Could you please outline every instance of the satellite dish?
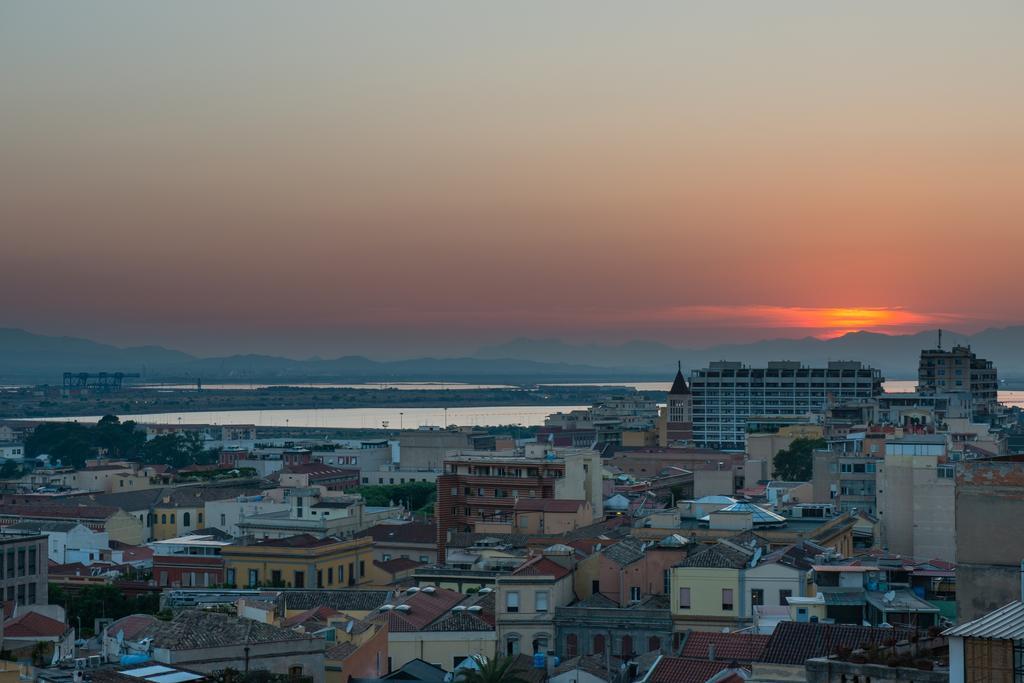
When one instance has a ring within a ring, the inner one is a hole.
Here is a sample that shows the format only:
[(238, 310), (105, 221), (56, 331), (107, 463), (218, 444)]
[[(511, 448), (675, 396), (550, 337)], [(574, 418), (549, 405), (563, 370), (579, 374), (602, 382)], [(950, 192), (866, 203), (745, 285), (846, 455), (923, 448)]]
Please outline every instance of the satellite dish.
[(895, 591), (889, 591), (884, 594), (883, 599), (886, 603), (891, 603), (895, 599), (896, 595)]

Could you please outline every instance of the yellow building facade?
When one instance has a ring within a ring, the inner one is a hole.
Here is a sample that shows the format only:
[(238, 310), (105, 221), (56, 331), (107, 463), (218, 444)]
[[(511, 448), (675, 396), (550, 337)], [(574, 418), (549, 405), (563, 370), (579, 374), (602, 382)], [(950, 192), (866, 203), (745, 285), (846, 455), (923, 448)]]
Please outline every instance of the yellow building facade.
[(317, 539), (309, 534), (280, 539), (270, 539), (247, 545), (228, 546), (222, 549), (225, 565), (226, 583), (240, 586), (272, 586), (306, 588), (339, 588), (371, 584), (372, 539), (367, 537), (345, 541), (333, 538)]

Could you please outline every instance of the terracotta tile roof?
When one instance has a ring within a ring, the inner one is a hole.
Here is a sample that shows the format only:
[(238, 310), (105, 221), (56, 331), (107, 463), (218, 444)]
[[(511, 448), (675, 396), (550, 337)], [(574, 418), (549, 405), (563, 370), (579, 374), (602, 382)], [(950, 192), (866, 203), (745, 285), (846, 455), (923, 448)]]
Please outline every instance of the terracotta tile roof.
[(194, 610), (185, 610), (176, 614), (172, 621), (167, 622), (158, 620), (138, 633), (142, 638), (153, 637), (153, 648), (165, 648), (172, 651), (227, 647), (248, 644), (276, 643), (311, 640), (309, 636), (287, 629), (222, 613)]
[(300, 613), (283, 621), (281, 626), (290, 627), (313, 621), (326, 623), (332, 617), (342, 613), (338, 610), (324, 606), (318, 606)]
[(845, 624), (834, 624), (782, 621), (777, 625), (765, 650), (763, 662), (775, 664), (802, 665), (807, 659), (832, 655), (839, 647), (859, 648), (862, 643), (880, 644), (890, 638), (901, 640), (908, 638), (913, 635), (913, 631), (905, 628), (891, 628), (869, 627)]
[(18, 517), (28, 519), (83, 519), (104, 521), (120, 510), (115, 507), (96, 505), (69, 505), (38, 503), (31, 504), (8, 504), (0, 505), (0, 517)]
[(544, 556), (536, 556), (518, 567), (511, 574), (521, 576), (529, 575), (544, 576), (552, 575), (555, 579), (559, 579), (571, 573), (570, 569)]
[(435, 522), (426, 523), (420, 522), (410, 522), (401, 524), (379, 524), (363, 531), (360, 535), (371, 536), (375, 542), (384, 543), (406, 543), (432, 545), (437, 545), (437, 526)]
[(575, 513), (582, 506), (586, 505), (586, 501), (578, 499), (531, 498), (518, 498), (515, 505), (516, 511), (537, 511), (559, 513)]
[(385, 590), (343, 589), (334, 590), (308, 590), (304, 591), (292, 590), (284, 592), (285, 609), (290, 610), (306, 610), (320, 606), (327, 606), (343, 612), (355, 611), (360, 612), (368, 612), (376, 609), (390, 600), (393, 592)]
[(674, 657), (666, 657), (661, 660), (648, 679), (649, 683), (705, 683), (723, 671), (728, 669), (735, 668), (735, 664), (728, 661), (721, 661), (693, 660)]
[(742, 633), (727, 633), (692, 631), (686, 637), (680, 656), (684, 658), (707, 660), (710, 658), (710, 646), (714, 645), (714, 656), (716, 661), (735, 661), (746, 663), (761, 661), (766, 647), (771, 639), (771, 635), (765, 635)]
[(107, 628), (107, 633), (116, 638), (118, 631), (124, 631), (124, 638), (127, 640), (135, 640), (137, 635), (156, 621), (156, 618), (150, 615), (140, 614), (134, 614), (122, 618), (110, 624)]
[(4, 637), (15, 638), (51, 638), (63, 636), (70, 627), (64, 623), (50, 618), (36, 612), (26, 612), (21, 615), (7, 622), (3, 626)]
[(645, 544), (634, 537), (627, 537), (601, 551), (603, 556), (623, 567), (627, 566), (642, 559), (645, 555)]
[(690, 567), (740, 569), (748, 564), (752, 556), (730, 545), (723, 543), (717, 543), (698, 550), (676, 565), (676, 567)]
[[(409, 632), (422, 630), (440, 618), (465, 599), (465, 595), (461, 593), (442, 588), (437, 588), (431, 592), (419, 591), (412, 594), (408, 594), (395, 603), (396, 608), (381, 612), (378, 617), (388, 624), (389, 632)], [(398, 606), (408, 606), (408, 611), (396, 609)]]
[(407, 558), (395, 558), (385, 561), (374, 560), (374, 564), (383, 570), (389, 573), (394, 573), (413, 569), (424, 565), (425, 563), (420, 562)]
[(344, 660), (358, 650), (359, 647), (349, 642), (343, 642), (328, 648), (325, 652), (325, 659), (332, 660)]
[(320, 539), (310, 534), (297, 534), (297, 535), (276, 539), (268, 539), (252, 543), (251, 546), (256, 547), (306, 548), (312, 548), (341, 543), (338, 539), (331, 537)]

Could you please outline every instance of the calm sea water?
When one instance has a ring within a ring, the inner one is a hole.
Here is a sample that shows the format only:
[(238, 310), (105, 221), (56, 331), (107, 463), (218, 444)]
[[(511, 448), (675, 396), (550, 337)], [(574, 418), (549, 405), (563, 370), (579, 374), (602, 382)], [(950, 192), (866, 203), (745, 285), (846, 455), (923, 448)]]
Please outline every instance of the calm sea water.
[[(121, 415), (120, 418), (152, 423), (254, 424), (262, 427), (345, 428), (359, 429), (380, 428), (411, 428), (452, 424), (471, 426), (513, 425), (532, 426), (542, 425), (546, 416), (552, 413), (586, 408), (579, 405), (547, 405), (543, 406), (486, 406), (439, 408), (367, 408), (212, 411)], [(667, 391), (671, 383), (652, 382), (593, 383), (605, 386), (634, 387), (641, 391)], [(1024, 390), (999, 391), (1000, 399), (1003, 403), (1024, 407)], [(912, 380), (886, 381), (885, 389), (890, 392), (907, 392), (915, 390), (916, 382)], [(412, 387), (435, 388), (439, 386), (466, 388), (500, 388), (500, 385), (421, 384), (403, 384), (407, 388)], [(101, 416), (46, 418), (56, 421), (96, 422)], [(368, 385), (315, 385), (327, 388)], [(546, 386), (583, 386), (583, 384), (559, 385)]]
[[(356, 429), (405, 428), (451, 424), (474, 426), (510, 425), (535, 426), (543, 425), (545, 416), (555, 412), (586, 408), (586, 406), (562, 405), (539, 406), (497, 406), (434, 408), (370, 408), (213, 411), (119, 415), (120, 419), (148, 423), (175, 424), (252, 424), (265, 427), (346, 428)], [(75, 421), (90, 423), (98, 421), (100, 416), (46, 418), (55, 421)]]
[[(454, 382), (417, 382), (367, 383), (292, 383), (220, 383), (202, 384), (203, 389), (216, 390), (252, 390), (272, 388), (331, 389), (418, 390), (443, 390), (447, 389), (470, 390), (515, 389), (519, 387), (501, 384), (473, 384)], [(146, 384), (131, 385), (137, 388), (164, 390), (196, 390), (196, 384), (150, 383)]]

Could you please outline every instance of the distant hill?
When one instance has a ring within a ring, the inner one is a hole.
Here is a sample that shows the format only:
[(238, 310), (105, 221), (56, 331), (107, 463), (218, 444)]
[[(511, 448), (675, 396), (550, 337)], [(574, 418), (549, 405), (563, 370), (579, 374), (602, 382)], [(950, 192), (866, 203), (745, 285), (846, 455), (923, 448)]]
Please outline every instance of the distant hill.
[[(677, 361), (682, 361), (684, 368), (703, 367), (714, 360), (735, 360), (760, 366), (770, 360), (797, 360), (810, 364), (820, 364), (832, 360), (858, 360), (879, 368), (890, 378), (916, 378), (920, 349), (935, 347), (937, 333), (929, 331), (910, 335), (890, 335), (866, 332), (857, 332), (826, 340), (812, 338), (766, 340), (743, 344), (728, 344), (702, 348), (675, 347), (661, 343), (637, 341), (619, 345), (573, 345), (550, 339), (518, 339), (505, 344), (481, 348), (476, 355), (482, 358), (502, 357), (527, 359), (539, 362), (553, 362), (571, 358), (579, 362), (621, 370), (625, 368), (645, 373), (659, 372), (670, 374)], [(1024, 326), (988, 329), (973, 335), (943, 331), (943, 344), (946, 348), (956, 343), (970, 344), (979, 355), (995, 362), (1002, 378), (1024, 379)]]
[(380, 363), (361, 356), (301, 360), (265, 355), (239, 355), (223, 357), (201, 358), (186, 353), (157, 346), (123, 348), (78, 338), (40, 335), (17, 329), (0, 329), (0, 382), (60, 383), (62, 372), (137, 372), (150, 381), (200, 377), (206, 380), (273, 381), (300, 381), (328, 380), (351, 381), (447, 380), (501, 378), (507, 381), (552, 381), (608, 378), (610, 368), (563, 362), (548, 362), (509, 358), (420, 358)]
[[(680, 348), (656, 342), (637, 341), (616, 345), (574, 345), (553, 339), (518, 339), (501, 345), (484, 348), (470, 358), (418, 358), (396, 361), (375, 361), (362, 356), (300, 360), (268, 355), (243, 355), (203, 358), (159, 346), (117, 347), (79, 338), (38, 335), (19, 329), (0, 329), (0, 382), (60, 383), (61, 372), (137, 371), (151, 381), (200, 377), (207, 381), (389, 381), (416, 380), (538, 382), (670, 379), (678, 359), (686, 369), (701, 367), (714, 360), (736, 360), (760, 366), (770, 360), (795, 360), (818, 365), (831, 360), (860, 360), (879, 368), (891, 379), (915, 378), (920, 349), (935, 346), (935, 332), (910, 335), (889, 335), (859, 332), (827, 340), (812, 338), (767, 340), (744, 344), (719, 345), (706, 348)], [(971, 335), (944, 332), (944, 345), (969, 342), (978, 354), (995, 362), (1003, 379), (1024, 380), (1024, 326), (990, 329)]]

